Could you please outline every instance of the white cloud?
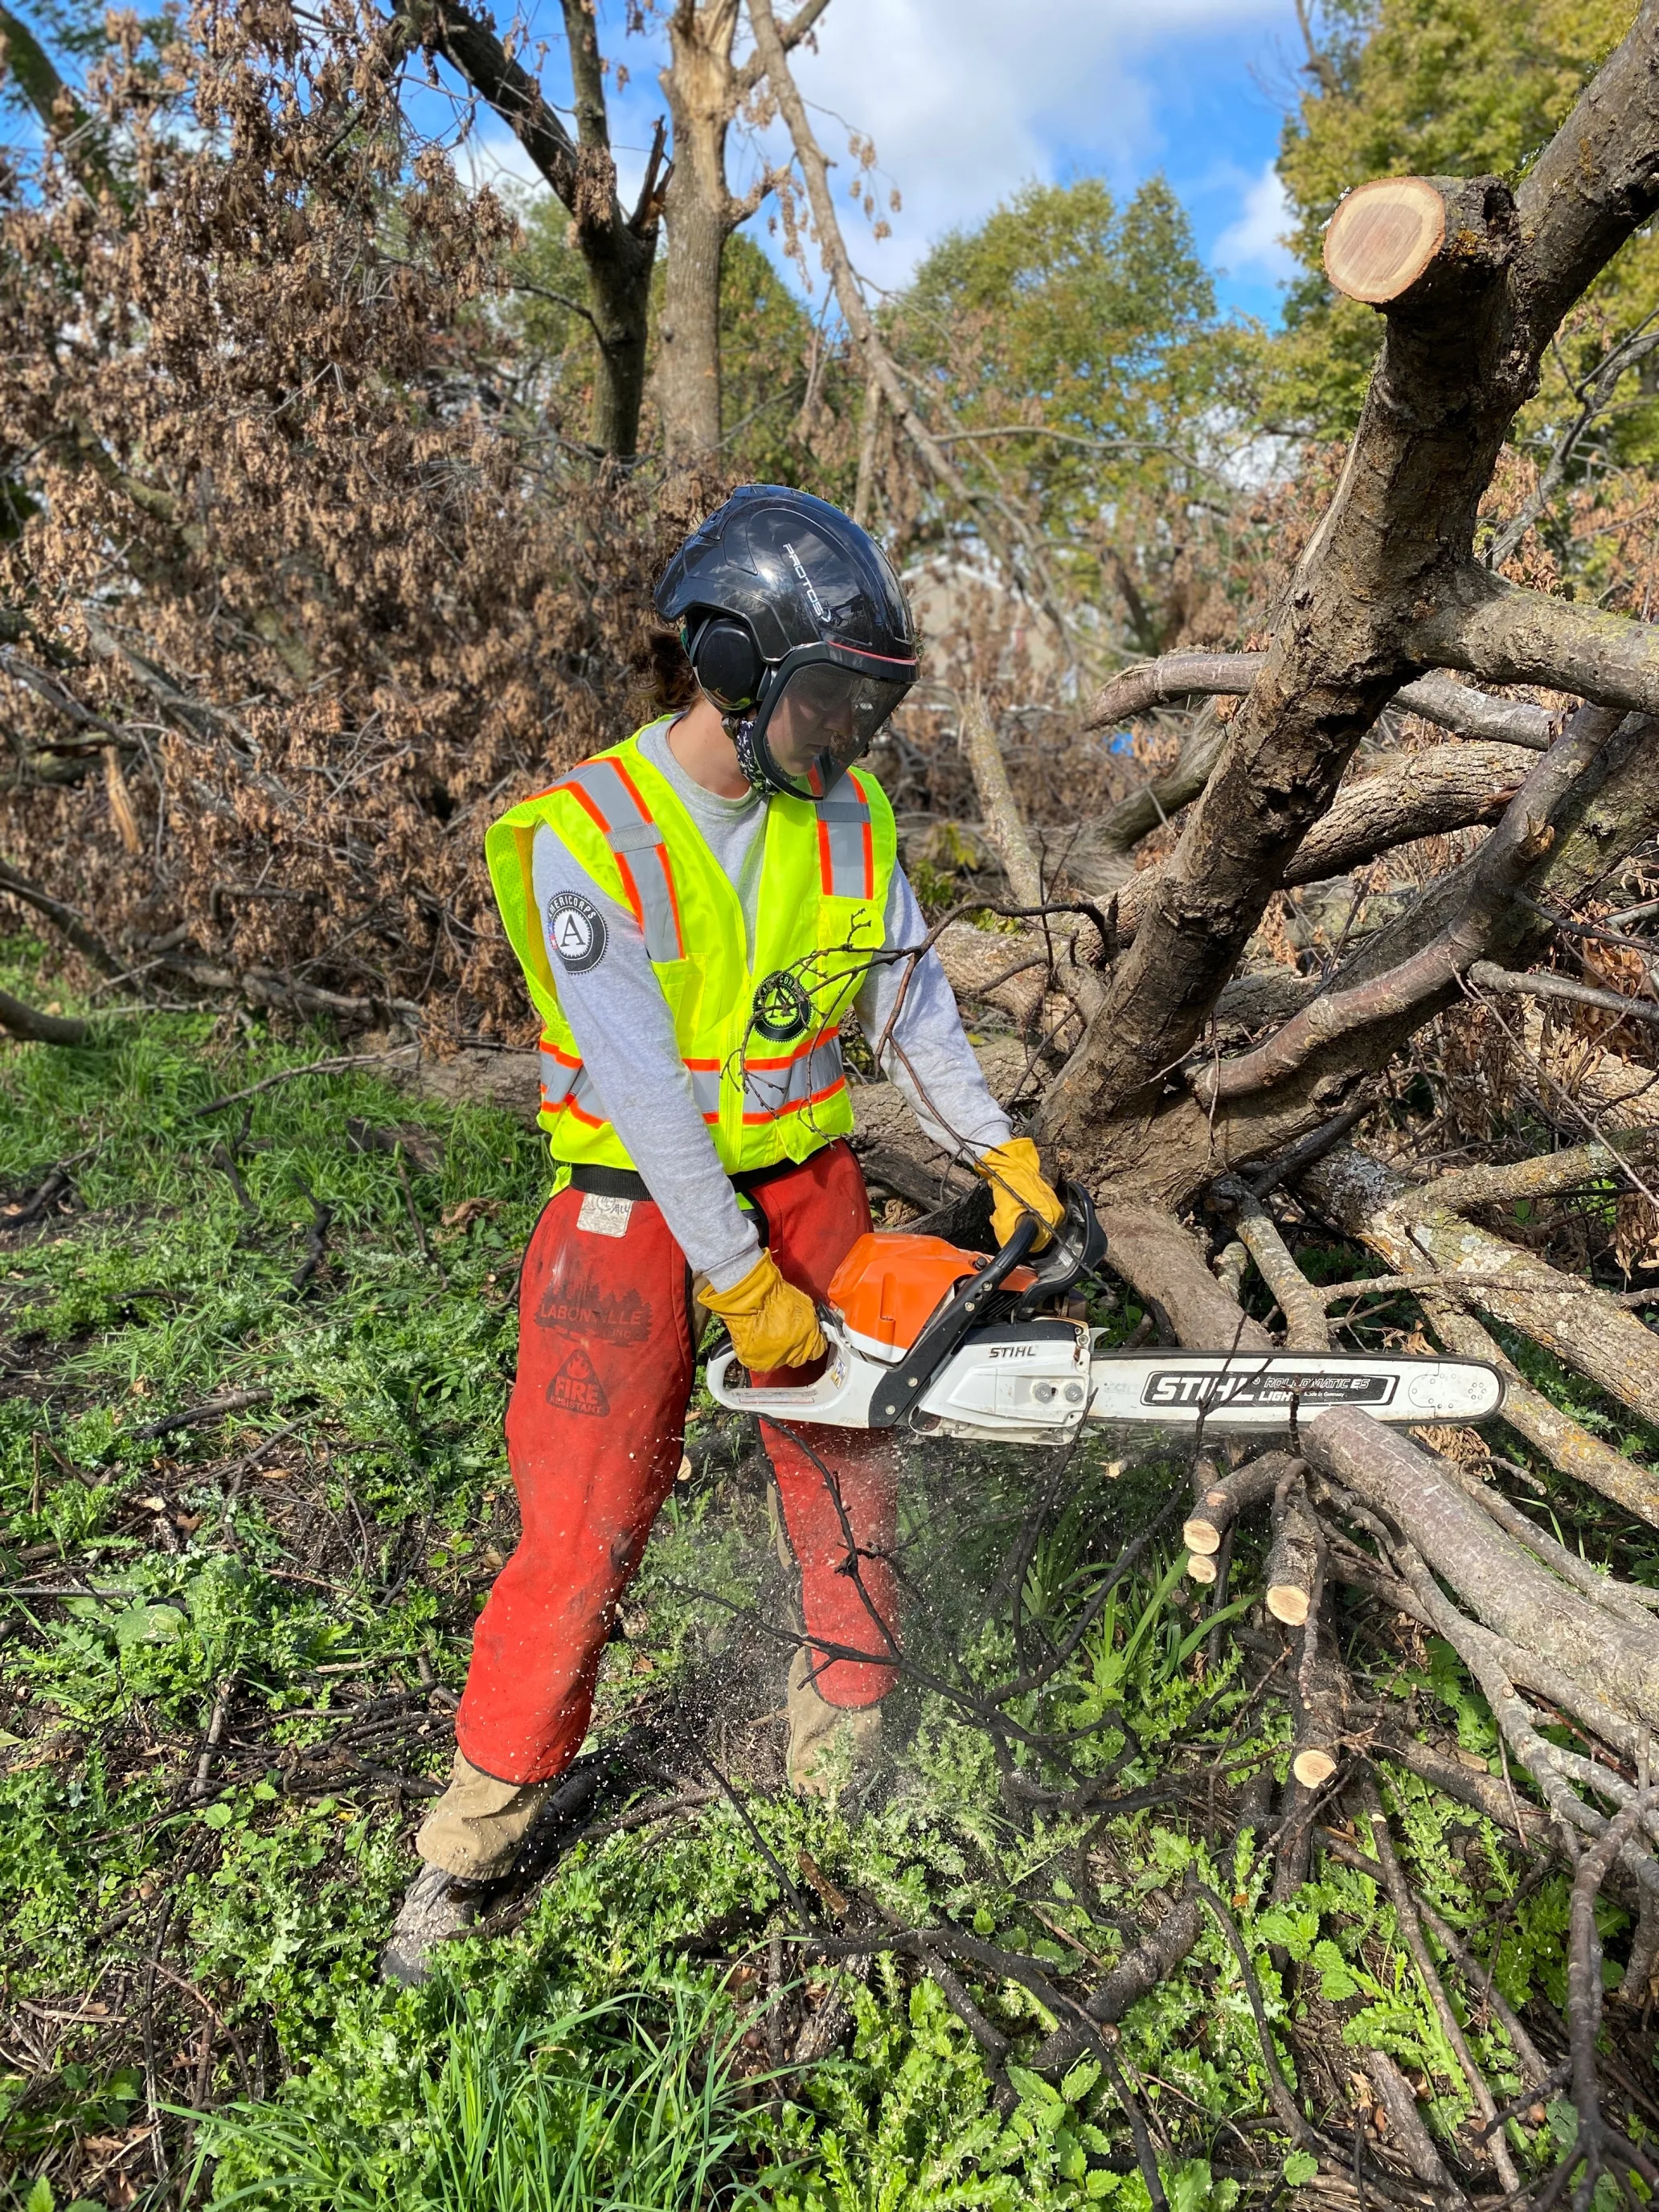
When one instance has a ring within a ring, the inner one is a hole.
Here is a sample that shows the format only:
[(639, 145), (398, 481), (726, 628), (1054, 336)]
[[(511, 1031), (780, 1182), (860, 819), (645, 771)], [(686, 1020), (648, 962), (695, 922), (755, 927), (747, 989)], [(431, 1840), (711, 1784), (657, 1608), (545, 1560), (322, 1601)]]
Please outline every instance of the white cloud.
[[(975, 221), (1027, 179), (1056, 176), (1056, 149), (1066, 149), (1118, 184), (1142, 176), (1165, 155), (1152, 89), (1135, 70), (1150, 47), (1200, 42), (1206, 33), (1279, 29), (1291, 18), (1290, 0), (1038, 0), (1012, 9), (1004, 0), (834, 0), (818, 30), (818, 52), (799, 55), (795, 71), (824, 150), (839, 162), (832, 175), (848, 245), (860, 268), (880, 284), (898, 285), (941, 231)], [(901, 187), (904, 205), (890, 240), (878, 243), (847, 196), (853, 172), (844, 124), (873, 137), (885, 176)]]
[(1212, 256), (1216, 265), (1237, 276), (1249, 272), (1275, 282), (1285, 281), (1295, 273), (1297, 265), (1284, 239), (1291, 226), (1290, 210), (1283, 185), (1271, 160), (1244, 189), (1239, 216), (1217, 237)]

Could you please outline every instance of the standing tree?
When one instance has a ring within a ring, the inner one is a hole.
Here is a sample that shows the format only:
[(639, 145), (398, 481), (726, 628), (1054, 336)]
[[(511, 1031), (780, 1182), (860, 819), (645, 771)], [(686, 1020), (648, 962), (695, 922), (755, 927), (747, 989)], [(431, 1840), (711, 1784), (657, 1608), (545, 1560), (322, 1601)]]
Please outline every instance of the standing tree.
[(590, 305), (580, 309), (592, 325), (598, 351), (590, 435), (602, 453), (626, 459), (635, 452), (645, 379), (651, 286), (665, 188), (663, 126), (659, 123), (635, 208), (625, 211), (618, 195), (592, 0), (562, 0), (577, 125), (574, 141), (537, 81), (507, 51), (489, 15), (445, 0), (413, 0), (405, 19), (410, 33), (449, 61), (468, 84), (507, 123), (568, 214), (588, 278)]
[[(741, 198), (731, 193), (726, 177), (726, 144), (731, 125), (763, 75), (756, 55), (738, 65), (732, 56), (741, 12), (738, 0), (675, 0), (667, 18), (672, 61), (660, 77), (673, 122), (673, 163), (664, 195), (668, 250), (653, 388), (662, 418), (666, 453), (671, 461), (689, 460), (718, 448), (722, 433), (720, 325), (722, 263), (726, 242), (736, 229), (755, 214), (775, 184), (769, 173), (762, 174)], [(830, 0), (805, 0), (779, 33), (787, 51), (807, 38)]]

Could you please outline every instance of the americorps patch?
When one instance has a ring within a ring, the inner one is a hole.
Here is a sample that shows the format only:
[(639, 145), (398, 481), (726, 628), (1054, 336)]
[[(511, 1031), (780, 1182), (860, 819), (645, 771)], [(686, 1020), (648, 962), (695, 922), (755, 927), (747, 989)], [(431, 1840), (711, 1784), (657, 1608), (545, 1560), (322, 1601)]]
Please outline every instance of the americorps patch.
[(562, 891), (555, 894), (548, 904), (546, 925), (550, 944), (561, 965), (570, 973), (582, 973), (592, 969), (603, 957), (607, 945), (607, 929), (603, 915), (592, 902), (579, 893)]

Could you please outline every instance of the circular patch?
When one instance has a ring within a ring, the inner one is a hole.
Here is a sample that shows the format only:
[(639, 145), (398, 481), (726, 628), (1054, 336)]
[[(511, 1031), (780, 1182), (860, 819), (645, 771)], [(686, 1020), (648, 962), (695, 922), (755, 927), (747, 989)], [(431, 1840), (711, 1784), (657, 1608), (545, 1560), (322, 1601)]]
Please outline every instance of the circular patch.
[(570, 973), (585, 973), (598, 964), (606, 950), (608, 929), (598, 908), (586, 897), (573, 892), (558, 892), (550, 900), (545, 924), (550, 944), (562, 967)]
[(812, 1008), (807, 994), (795, 976), (786, 970), (777, 970), (763, 979), (757, 986), (753, 1006), (754, 1027), (763, 1038), (771, 1042), (787, 1043), (805, 1034), (811, 1020)]

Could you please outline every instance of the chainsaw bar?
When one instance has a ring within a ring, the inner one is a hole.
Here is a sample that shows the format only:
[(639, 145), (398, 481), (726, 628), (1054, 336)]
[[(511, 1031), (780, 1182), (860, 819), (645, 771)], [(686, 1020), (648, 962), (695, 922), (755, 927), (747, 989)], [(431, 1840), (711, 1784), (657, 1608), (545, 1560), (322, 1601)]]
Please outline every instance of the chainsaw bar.
[(1333, 1407), (1351, 1407), (1385, 1423), (1404, 1425), (1478, 1422), (1497, 1413), (1504, 1400), (1504, 1383), (1497, 1370), (1485, 1362), (1324, 1352), (1218, 1354), (1161, 1352), (1151, 1354), (1105, 1353), (1091, 1360), (1090, 1418), (1106, 1422), (1161, 1423), (1231, 1431), (1284, 1431), (1291, 1422)]
[(1475, 1361), (1334, 1352), (1122, 1352), (1098, 1347), (1097, 1330), (1052, 1316), (1032, 1322), (1006, 1321), (974, 1328), (930, 1375), (914, 1354), (876, 1360), (826, 1322), (830, 1356), (822, 1376), (801, 1388), (745, 1387), (730, 1352), (711, 1358), (707, 1374), (711, 1394), (724, 1406), (773, 1419), (872, 1430), (905, 1426), (915, 1431), (1011, 1443), (1060, 1444), (1074, 1437), (1084, 1422), (1182, 1435), (1279, 1434), (1332, 1407), (1348, 1407), (1393, 1425), (1471, 1423), (1491, 1418), (1502, 1406), (1504, 1383), (1494, 1367)]

